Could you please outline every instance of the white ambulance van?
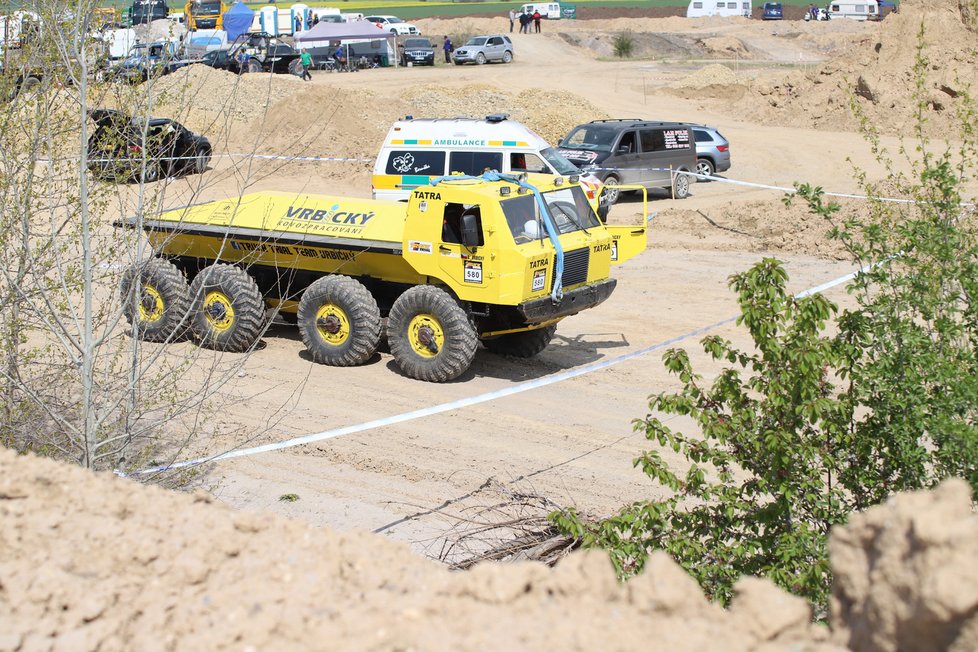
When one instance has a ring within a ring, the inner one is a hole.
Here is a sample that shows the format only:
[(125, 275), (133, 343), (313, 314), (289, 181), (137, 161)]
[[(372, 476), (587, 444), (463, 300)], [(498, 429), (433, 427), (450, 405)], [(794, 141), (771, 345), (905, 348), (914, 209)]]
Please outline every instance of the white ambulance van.
[(561, 8), (559, 3), (555, 2), (546, 2), (542, 3), (530, 3), (522, 5), (520, 12), (525, 13), (532, 14), (537, 11), (541, 14), (541, 17), (552, 20), (561, 18)]
[[(455, 173), (477, 176), (490, 169), (506, 174), (539, 173), (565, 176), (581, 175), (581, 171), (541, 137), (521, 123), (511, 120), (504, 114), (495, 114), (482, 119), (455, 118), (451, 119), (415, 119), (409, 116), (394, 123), (385, 140), (376, 161), (372, 179), (373, 199), (406, 200), (413, 189), (428, 184), (431, 179)], [(588, 194), (598, 196), (600, 183), (593, 177), (585, 174), (582, 179), (591, 189)]]

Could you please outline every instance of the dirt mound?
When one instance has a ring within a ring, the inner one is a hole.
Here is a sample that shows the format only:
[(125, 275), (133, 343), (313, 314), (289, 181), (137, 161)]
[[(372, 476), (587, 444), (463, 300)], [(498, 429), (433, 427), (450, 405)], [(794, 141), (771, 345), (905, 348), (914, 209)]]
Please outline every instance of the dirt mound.
[[(203, 496), (175, 494), (112, 477), (93, 477), (83, 470), (0, 450), (0, 607), (0, 649), (314, 649), (329, 641), (334, 649), (606, 649), (635, 650), (655, 639), (663, 648), (749, 650), (773, 643), (772, 649), (816, 649), (806, 642), (827, 634), (810, 625), (807, 605), (762, 581), (746, 581), (732, 613), (708, 604), (696, 584), (664, 554), (653, 556), (644, 575), (624, 586), (617, 584), (608, 558), (602, 553), (573, 554), (553, 570), (538, 564), (481, 565), (468, 572), (453, 573), (373, 534), (336, 534), (278, 517), (236, 513)], [(615, 629), (609, 646), (609, 623)]]
[(855, 46), (816, 70), (793, 74), (773, 82), (757, 83), (739, 106), (791, 124), (843, 130), (857, 130), (859, 123), (850, 106), (851, 99), (882, 132), (892, 134), (911, 133), (917, 107), (913, 99), (918, 37), (922, 25), (926, 78), (922, 99), (929, 122), (927, 128), (934, 134), (947, 134), (947, 118), (952, 120), (967, 88), (978, 86), (978, 39), (972, 26), (973, 15), (958, 5), (958, 0), (908, 0), (901, 4), (899, 13), (890, 15), (877, 26), (873, 39)]
[[(706, 245), (710, 250), (797, 253), (814, 255), (829, 259), (846, 260), (849, 256), (841, 244), (825, 237), (831, 226), (825, 219), (811, 213), (803, 202), (798, 201), (787, 207), (778, 199), (732, 203), (719, 210), (670, 209), (660, 212), (653, 220), (650, 240), (655, 246), (700, 248)], [(854, 211), (866, 211), (865, 202), (841, 202), (849, 215)]]
[[(745, 577), (729, 612), (707, 603), (696, 584), (662, 552), (654, 554), (641, 577), (619, 586), (607, 557), (600, 553), (574, 553), (553, 570), (537, 564), (479, 565), (471, 571), (452, 573), (374, 534), (338, 534), (279, 517), (234, 512), (205, 496), (176, 494), (109, 476), (95, 477), (81, 469), (1, 450), (0, 459), (0, 609), (5, 616), (0, 642), (1, 649), (230, 649), (315, 648), (328, 639), (339, 649), (637, 649), (651, 639), (668, 649), (781, 650), (842, 650), (823, 628), (811, 626), (809, 606), (765, 581)], [(853, 518), (852, 524), (834, 532), (831, 545), (837, 582), (832, 619), (836, 641), (869, 650), (926, 649), (976, 649), (978, 597), (978, 519), (970, 511), (968, 487), (959, 480), (931, 493), (908, 494)], [(613, 645), (609, 646), (608, 624), (614, 625)]]
[(681, 79), (674, 82), (665, 88), (668, 93), (689, 99), (707, 98), (714, 99), (736, 100), (742, 97), (747, 91), (746, 86), (742, 85), (736, 74), (727, 67), (721, 64), (711, 64), (703, 67)]
[(885, 504), (854, 516), (846, 527), (833, 531), (829, 549), (836, 580), (833, 592), (832, 620), (837, 640), (857, 651), (890, 651), (945, 650), (959, 652), (978, 650), (978, 517), (972, 512), (970, 487), (962, 480), (952, 480), (933, 491), (898, 495)]

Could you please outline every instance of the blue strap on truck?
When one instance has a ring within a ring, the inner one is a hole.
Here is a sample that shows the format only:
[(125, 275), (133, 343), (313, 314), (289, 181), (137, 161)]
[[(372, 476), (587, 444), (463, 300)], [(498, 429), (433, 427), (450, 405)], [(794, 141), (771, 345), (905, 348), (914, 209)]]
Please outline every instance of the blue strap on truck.
[(555, 267), (554, 282), (551, 294), (552, 301), (556, 304), (560, 303), (563, 297), (562, 279), (564, 264), (564, 253), (559, 238), (559, 233), (540, 191), (534, 186), (525, 180), (512, 175), (506, 175), (490, 170), (480, 176), (462, 175), (454, 175), (437, 177), (430, 180), (429, 184), (434, 186), (444, 181), (461, 180), (481, 180), (493, 182), (498, 181), (508, 182), (531, 191), (535, 198), (547, 235), (555, 250)]

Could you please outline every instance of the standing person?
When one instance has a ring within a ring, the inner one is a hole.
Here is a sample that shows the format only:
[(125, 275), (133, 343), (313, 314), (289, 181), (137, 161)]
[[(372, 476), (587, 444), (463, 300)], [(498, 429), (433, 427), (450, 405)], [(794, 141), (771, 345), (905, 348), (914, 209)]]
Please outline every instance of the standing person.
[(301, 78), (306, 81), (311, 81), (311, 75), (309, 70), (312, 66), (312, 57), (304, 47), (301, 52), (300, 59), (302, 67), (303, 68)]
[(541, 15), (538, 10), (533, 13), (533, 21), (534, 25), (535, 33), (541, 33)]
[(443, 47), (444, 53), (445, 63), (451, 63), (451, 54), (454, 50), (454, 47), (449, 37), (444, 35)]
[(508, 14), (509, 20), (509, 30), (511, 34), (514, 28), (514, 24), (516, 19), (516, 13), (515, 9), (510, 9)]
[(300, 15), (296, 15), (294, 19), (294, 32), (298, 32), (302, 30), (302, 19)]
[(528, 33), (529, 18), (529, 14), (526, 12), (521, 12), (519, 17), (520, 27), (520, 33)]

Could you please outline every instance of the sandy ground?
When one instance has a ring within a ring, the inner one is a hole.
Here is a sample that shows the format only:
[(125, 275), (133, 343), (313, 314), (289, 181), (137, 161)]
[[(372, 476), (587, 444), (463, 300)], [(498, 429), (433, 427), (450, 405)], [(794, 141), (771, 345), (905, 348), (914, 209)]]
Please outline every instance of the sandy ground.
[[(575, 122), (600, 117), (632, 117), (699, 122), (717, 126), (732, 143), (733, 166), (725, 178), (783, 187), (803, 180), (841, 193), (858, 191), (852, 165), (867, 169), (871, 179), (882, 173), (859, 134), (790, 127), (779, 121), (757, 121), (744, 104), (676, 95), (675, 85), (706, 64), (724, 60), (745, 83), (817, 61), (874, 36), (880, 25), (839, 21), (829, 24), (664, 18), (546, 23), (544, 34), (513, 35), (517, 59), (510, 65), (368, 70), (355, 74), (315, 73), (311, 84), (288, 78), (269, 113), (305, 137), (304, 154), (335, 155), (340, 140), (347, 156), (373, 157), (396, 112), (436, 118), (440, 109), (425, 97), (453, 97), (444, 114), (455, 115), (472, 99), (471, 114), (481, 115), (488, 103), (474, 89), (490, 90), (490, 110), (522, 116), (543, 134), (540, 116), (559, 113), (565, 102), (534, 104), (532, 90), (575, 99)], [(213, 464), (199, 482), (219, 500), (242, 510), (282, 514), (339, 530), (363, 529), (381, 532), (435, 557), (477, 507), (498, 501), (498, 490), (480, 490), (488, 480), (600, 515), (657, 490), (631, 462), (647, 443), (631, 422), (647, 413), (647, 396), (678, 386), (662, 368), (662, 348), (615, 366), (497, 400), (303, 446)], [(783, 209), (778, 191), (713, 182), (697, 184), (685, 202), (654, 196), (646, 210), (654, 214), (647, 252), (617, 269), (618, 290), (604, 306), (561, 322), (553, 345), (529, 362), (500, 358), (480, 349), (472, 369), (453, 384), (425, 384), (402, 377), (387, 352), (360, 368), (340, 369), (312, 364), (295, 329), (274, 326), (227, 393), (218, 436), (197, 442), (195, 452), (213, 453), (362, 423), (506, 388), (670, 341), (697, 350), (695, 331), (735, 315), (735, 302), (726, 280), (767, 254), (783, 259), (797, 291), (823, 283), (852, 271), (837, 247), (824, 238), (825, 227), (800, 211)], [(370, 196), (370, 165), (289, 164), (269, 166), (253, 188)], [(622, 61), (603, 56), (597, 43), (626, 26), (633, 31), (744, 50), (740, 64), (716, 49), (694, 60), (691, 55)], [(504, 28), (501, 18), (418, 21), (426, 35), (486, 32)], [(205, 199), (228, 196), (241, 188), (225, 158), (206, 174)], [(290, 138), (274, 134), (260, 145), (264, 151), (295, 155), (296, 149), (282, 151)], [(627, 201), (613, 208), (612, 219), (625, 219), (643, 210), (639, 202)], [(240, 134), (251, 129), (243, 118), (231, 126), (239, 132), (224, 145), (226, 152), (245, 143)], [(743, 334), (728, 323), (711, 331), (743, 343)], [(845, 299), (840, 286), (828, 293), (835, 300)], [(283, 494), (296, 494), (299, 500), (282, 502)]]

